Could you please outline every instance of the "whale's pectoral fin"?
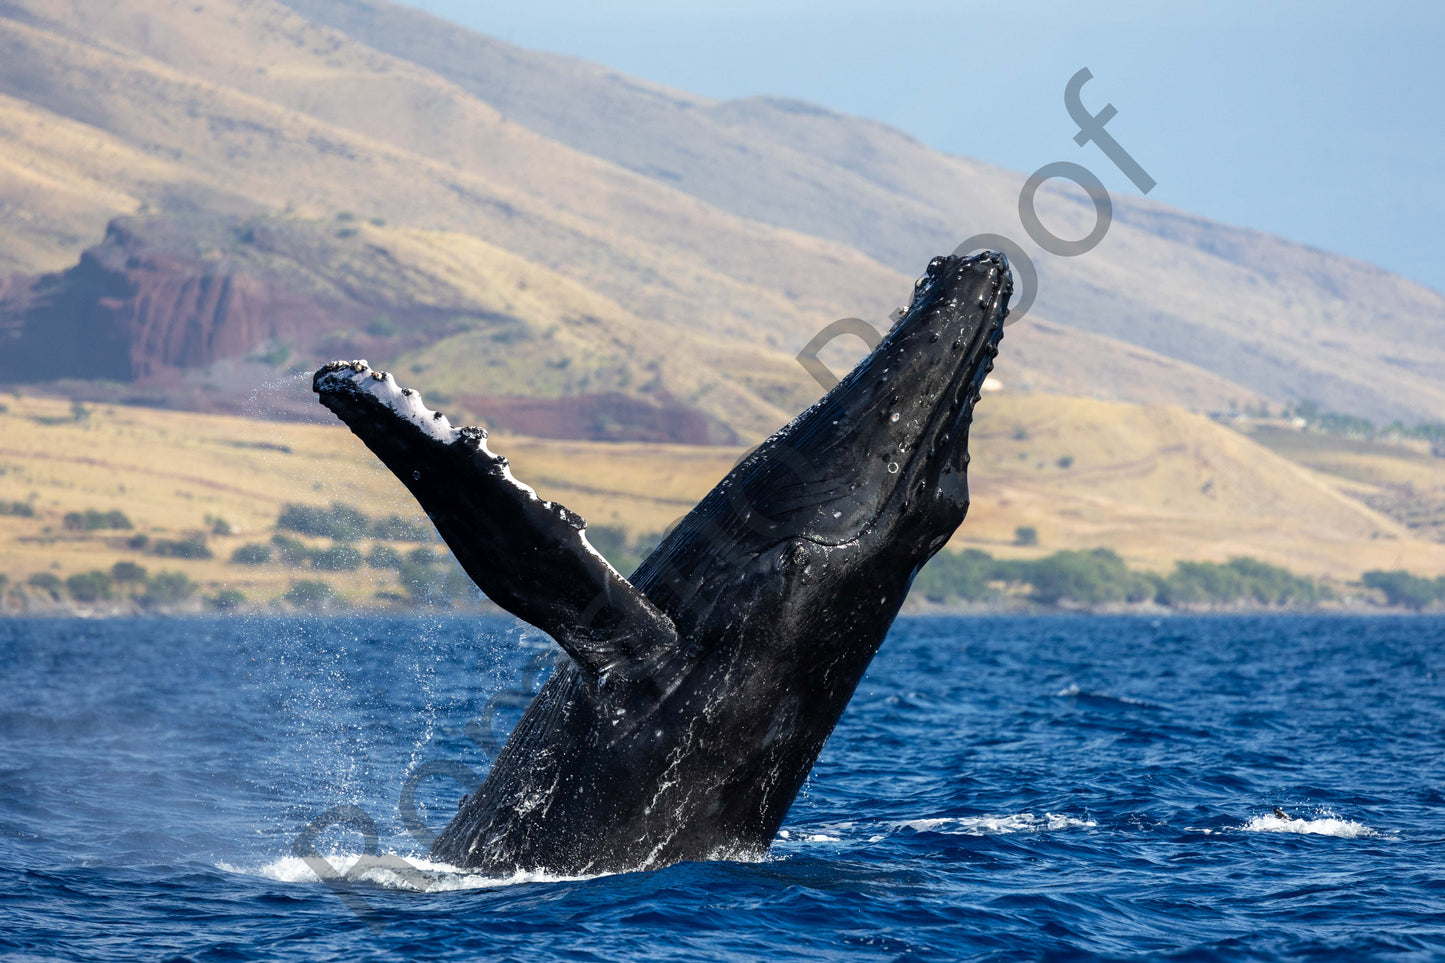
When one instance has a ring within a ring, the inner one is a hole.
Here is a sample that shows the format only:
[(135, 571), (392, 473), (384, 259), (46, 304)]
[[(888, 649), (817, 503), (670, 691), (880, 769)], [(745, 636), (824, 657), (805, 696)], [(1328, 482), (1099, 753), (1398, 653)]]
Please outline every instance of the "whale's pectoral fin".
[(440, 413), (425, 409), (417, 392), (399, 387), (390, 374), (374, 371), (363, 361), (330, 363), (318, 371), (312, 385), (320, 397), (414, 494), (465, 571), (492, 601), (551, 635), (593, 679), (639, 680), (678, 649), (675, 625), (586, 542), (584, 519), (561, 505), (544, 500), (511, 475), (507, 459), (489, 451), (483, 428), (453, 428)]

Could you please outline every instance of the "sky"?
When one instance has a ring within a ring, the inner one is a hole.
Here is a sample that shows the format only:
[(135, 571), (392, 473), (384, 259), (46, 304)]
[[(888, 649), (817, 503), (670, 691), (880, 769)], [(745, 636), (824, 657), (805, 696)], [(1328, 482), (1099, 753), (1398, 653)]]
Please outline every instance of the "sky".
[(1095, 114), (1109, 103), (1118, 111), (1107, 129), (1157, 183), (1149, 197), (1172, 206), (1372, 262), (1445, 292), (1445, 55), (1445, 3), (1248, 2), (1102, 3), (1014, 0), (1008, 3), (779, 0), (710, 4), (648, 0), (532, 0), (527, 4), (447, 0), (405, 0), (411, 5), (525, 47), (580, 56), (656, 82), (722, 100), (764, 94), (794, 97), (886, 122), (939, 149), (1027, 172), (1057, 160), (1080, 162), (1100, 177), (1112, 193), (1140, 193), (1091, 143), (1080, 147), (1063, 100), (1064, 84), (1082, 66), (1092, 71), (1081, 100)]

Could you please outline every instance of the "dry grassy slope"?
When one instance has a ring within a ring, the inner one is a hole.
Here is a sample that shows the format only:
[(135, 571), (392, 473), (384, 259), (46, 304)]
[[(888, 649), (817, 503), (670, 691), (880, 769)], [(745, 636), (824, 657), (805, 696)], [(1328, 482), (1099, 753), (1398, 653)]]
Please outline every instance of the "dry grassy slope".
[(358, 209), (409, 225), (462, 229), (567, 274), (653, 318), (776, 343), (809, 327), (804, 314), (881, 300), (880, 290), (902, 287), (905, 279), (845, 246), (745, 221), (500, 119), (495, 110), (420, 69), (375, 53), (267, 3), (211, 3), (201, 12), (152, 0), (123, 7), (32, 5), (36, 26), (0, 18), (0, 88), (160, 154), (178, 156), (195, 179), (218, 193), (278, 208), (291, 201), (325, 210)]
[(975, 508), (960, 541), (995, 550), (1011, 541), (1016, 524), (1037, 527), (1041, 550), (1109, 545), (1131, 560), (1162, 567), (1177, 558), (1225, 559), (1244, 553), (1306, 573), (1347, 577), (1372, 568), (1404, 567), (1432, 573), (1445, 571), (1445, 545), (1416, 539), (1402, 525), (1339, 491), (1330, 479), (1272, 453), (1237, 432), (1175, 407), (1130, 406), (1084, 399), (989, 396), (982, 404), (971, 447), (975, 454), (970, 476)]
[[(376, 47), (431, 69), (528, 127), (742, 216), (842, 241), (901, 271), (977, 232), (1000, 232), (1023, 242), (1043, 275), (1039, 308), (1043, 316), (1150, 348), (1277, 398), (1316, 397), (1341, 410), (1391, 417), (1441, 417), (1445, 408), (1445, 297), (1371, 266), (1256, 232), (1213, 223), (1146, 200), (1116, 196), (1114, 225), (1104, 243), (1084, 257), (1060, 260), (1035, 249), (1018, 226), (1015, 204), (1024, 175), (937, 152), (884, 125), (791, 101), (764, 97), (721, 103), (638, 81), (604, 67), (571, 58), (527, 51), (455, 27), (420, 11), (377, 0), (285, 0), (291, 7)], [(1062, 236), (1082, 237), (1092, 225), (1092, 208), (1067, 194), (1045, 188), (1039, 204), (1045, 221)], [(1108, 163), (1091, 149), (1088, 164)], [(1153, 170), (1166, 189), (1169, 172)]]
[(1314, 470), (1343, 493), (1377, 509), (1406, 525), (1416, 537), (1445, 542), (1445, 459), (1432, 454), (1428, 445), (1421, 443), (1414, 447), (1401, 444), (1345, 438), (1312, 432), (1302, 432), (1281, 426), (1257, 425), (1249, 433), (1254, 440), (1286, 458)]
[[(794, 410), (811, 400), (812, 387), (798, 376), (799, 367), (786, 353), (744, 342), (725, 343), (693, 330), (638, 317), (611, 300), (560, 275), (468, 235), (416, 230), (381, 230), (364, 225), (360, 240), (385, 247), (391, 259), (410, 268), (426, 288), (450, 290), (458, 300), (525, 319), (532, 336), (499, 344), (490, 330), (475, 330), (447, 338), (395, 361), (404, 379), (451, 396), (479, 393), (549, 398), (586, 391), (621, 390), (638, 385), (655, 373), (663, 389), (679, 400), (694, 405), (749, 436), (762, 437)], [(485, 419), (485, 411), (463, 411), (473, 419)]]
[[(880, 318), (908, 293), (908, 279), (845, 247), (742, 219), (611, 164), (561, 146), (507, 121), (461, 88), (403, 60), (389, 58), (265, 3), (188, 5), (149, 0), (124, 6), (32, 3), (0, 18), (0, 89), (35, 102), (0, 101), (16, 118), (0, 134), (13, 156), (28, 158), (20, 172), (46, 171), (46, 190), (29, 183), (6, 198), (15, 217), (0, 234), (0, 249), (17, 267), (54, 268), (91, 240), (107, 216), (144, 204), (156, 209), (196, 204), (246, 210), (294, 203), (314, 213), (344, 210), (484, 237), (493, 245), (574, 279), (638, 316), (694, 333), (673, 348), (680, 367), (728, 368), (732, 383), (708, 388), (743, 413), (796, 399), (815, 389), (776, 360), (758, 361), (753, 346), (792, 354), (826, 322), (845, 315)], [(1057, 325), (1036, 334), (1020, 324), (1006, 373), (1015, 383), (1150, 402), (1175, 401), (1210, 409), (1255, 399), (1251, 393), (1185, 364), (1170, 362), (1160, 378), (1162, 359)]]
[[(290, 426), (238, 418), (166, 413), (144, 409), (96, 407), (84, 422), (70, 421), (70, 406), (55, 400), (3, 397), (7, 412), (0, 414), (0, 502), (30, 500), (39, 514), (35, 519), (0, 516), (0, 569), (15, 583), (36, 572), (52, 571), (61, 576), (110, 566), (127, 558), (155, 571), (182, 571), (207, 587), (236, 586), (255, 599), (278, 596), (298, 572), (276, 567), (234, 567), (225, 561), (236, 547), (251, 541), (267, 541), (281, 505), (289, 501), (320, 504), (338, 500), (365, 507), (371, 514), (419, 515), (407, 493), (386, 471), (362, 459), (335, 433), (315, 426)], [(223, 517), (236, 531), (235, 536), (209, 539), (217, 558), (206, 562), (163, 558), (128, 550), (123, 543), (132, 533), (66, 533), (61, 523), (64, 513), (89, 509), (124, 511), (139, 531), (157, 538), (179, 538), (189, 531), (208, 529), (207, 516)], [(334, 582), (345, 594), (366, 596), (376, 588), (396, 588), (363, 572), (361, 580), (349, 573)], [(40, 425), (37, 417), (66, 423)]]
[[(656, 365), (669, 392), (758, 439), (815, 398), (819, 388), (789, 354), (739, 341), (730, 344), (688, 328), (679, 329), (637, 317), (575, 283), (464, 234), (376, 229), (363, 226), (362, 242), (374, 236), (397, 262), (416, 271), (419, 300), (427, 288), (527, 319), (538, 330), (557, 325), (565, 337), (556, 342), (509, 343), (499, 350), (484, 330), (449, 338), (397, 362), (398, 368), (448, 395), (517, 393), (541, 397), (618, 387), (619, 374), (630, 382), (640, 381), (649, 365)], [(1207, 373), (1137, 347), (1035, 319), (1010, 326), (995, 378), (1005, 385), (1064, 395), (1084, 395), (1096, 384), (1129, 383), (1132, 400), (1214, 409), (1235, 401), (1243, 406), (1263, 399)], [(840, 372), (862, 352), (862, 344), (844, 338), (830, 358)], [(578, 383), (578, 371), (593, 374), (589, 384)], [(556, 362), (569, 356), (574, 362), (560, 368)], [(472, 411), (469, 416), (485, 419), (485, 411)]]
[[(973, 508), (954, 546), (973, 545), (1004, 555), (1037, 555), (1062, 548), (1112, 546), (1133, 562), (1162, 569), (1175, 559), (1249, 554), (1311, 574), (1353, 578), (1364, 569), (1402, 567), (1429, 574), (1445, 573), (1445, 545), (1410, 540), (1398, 525), (1337, 493), (1317, 475), (1261, 450), (1247, 438), (1186, 412), (1038, 396), (1009, 397), (1005, 391), (986, 397), (974, 435)], [(39, 570), (68, 575), (132, 558), (152, 570), (181, 570), (210, 587), (237, 586), (256, 602), (273, 599), (296, 577), (329, 577), (342, 593), (359, 600), (396, 585), (372, 570), (333, 576), (272, 566), (253, 569), (224, 562), (237, 545), (267, 538), (282, 503), (348, 502), (373, 514), (417, 514), (409, 495), (341, 425), (277, 424), (231, 417), (96, 406), (84, 422), (69, 421), (70, 407), (58, 401), (5, 396), (0, 421), (0, 501), (31, 500), (40, 514), (35, 520), (0, 516), (0, 570), (16, 582)], [(553, 442), (497, 436), (494, 447), (511, 458), (519, 477), (598, 524), (617, 524), (637, 534), (660, 530), (679, 517), (729, 469), (741, 452), (733, 449)], [(237, 528), (236, 536), (210, 539), (218, 560), (194, 562), (140, 555), (124, 548), (124, 534), (66, 534), (60, 524), (64, 512), (121, 508), (146, 534), (169, 539), (205, 526), (206, 516), (221, 516)], [(1041, 535), (1036, 550), (1009, 547), (1018, 525), (1034, 525)], [(1056, 462), (1065, 453), (1075, 460), (1067, 470)]]
[(0, 199), (0, 237), (0, 272), (59, 270), (72, 264), (77, 249), (96, 241), (95, 223), (120, 214), (133, 213), (141, 204), (139, 182), (183, 181), (184, 170), (125, 144), (97, 128), (66, 119), (24, 101), (0, 93)]

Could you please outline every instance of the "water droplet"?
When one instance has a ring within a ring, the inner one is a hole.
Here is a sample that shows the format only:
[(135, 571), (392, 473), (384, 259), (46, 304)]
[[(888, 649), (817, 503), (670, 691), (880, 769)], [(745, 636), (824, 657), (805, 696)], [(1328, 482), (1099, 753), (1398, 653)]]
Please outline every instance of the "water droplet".
[(899, 467), (898, 463), (894, 462), (890, 462), (887, 466), (887, 471), (891, 474), (897, 473), (899, 471)]
[(842, 518), (842, 511), (834, 511), (832, 514), (835, 519)]

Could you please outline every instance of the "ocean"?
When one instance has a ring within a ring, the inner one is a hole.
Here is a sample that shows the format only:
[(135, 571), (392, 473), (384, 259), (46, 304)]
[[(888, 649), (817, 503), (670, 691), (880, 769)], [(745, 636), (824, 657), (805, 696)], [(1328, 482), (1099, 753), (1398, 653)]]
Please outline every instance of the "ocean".
[(1445, 959), (1445, 619), (1425, 617), (910, 617), (895, 624), (766, 858), (588, 878), (485, 879), (424, 861), (425, 841), (445, 823), (467, 781), (486, 770), (489, 743), (463, 730), (480, 719), (501, 739), (553, 651), (549, 640), (506, 619), (349, 616), (304, 619), (0, 620), (0, 956), (8, 960), (1093, 960)]

